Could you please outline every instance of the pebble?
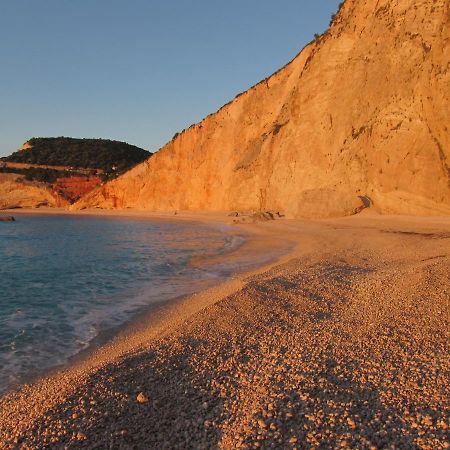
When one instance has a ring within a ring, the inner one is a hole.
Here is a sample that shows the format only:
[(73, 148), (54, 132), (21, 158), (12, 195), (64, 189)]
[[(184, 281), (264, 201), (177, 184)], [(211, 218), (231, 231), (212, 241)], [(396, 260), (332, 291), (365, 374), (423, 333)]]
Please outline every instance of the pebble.
[(147, 396), (142, 392), (140, 392), (137, 396), (136, 398), (137, 402), (143, 404), (149, 402), (149, 400)]
[(78, 431), (75, 436), (75, 439), (78, 441), (83, 441), (87, 439), (87, 437), (83, 432), (79, 431)]
[(266, 422), (262, 419), (258, 419), (258, 421), (257, 422), (260, 428), (265, 429), (267, 428), (267, 426)]

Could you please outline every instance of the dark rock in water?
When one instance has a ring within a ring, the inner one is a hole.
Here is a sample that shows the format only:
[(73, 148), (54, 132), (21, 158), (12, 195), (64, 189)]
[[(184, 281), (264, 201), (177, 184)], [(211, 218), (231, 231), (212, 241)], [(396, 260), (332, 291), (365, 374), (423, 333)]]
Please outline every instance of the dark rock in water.
[(0, 216), (0, 222), (11, 222), (15, 221), (15, 218), (12, 216)]

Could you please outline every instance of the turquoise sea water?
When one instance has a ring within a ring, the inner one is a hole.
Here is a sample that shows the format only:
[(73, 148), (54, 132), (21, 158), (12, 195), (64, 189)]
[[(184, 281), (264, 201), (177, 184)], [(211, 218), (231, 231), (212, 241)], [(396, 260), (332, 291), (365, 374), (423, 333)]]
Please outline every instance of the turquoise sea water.
[(224, 265), (206, 268), (196, 267), (190, 264), (192, 260), (205, 255), (218, 255), (229, 252), (243, 244), (244, 238), (217, 227), (209, 227), (190, 222), (171, 222), (126, 218), (75, 216), (18, 215), (14, 223), (0, 223), (0, 393), (11, 387), (67, 361), (69, 357), (84, 349), (100, 333), (125, 323), (153, 303), (170, 299), (216, 282), (234, 269)]

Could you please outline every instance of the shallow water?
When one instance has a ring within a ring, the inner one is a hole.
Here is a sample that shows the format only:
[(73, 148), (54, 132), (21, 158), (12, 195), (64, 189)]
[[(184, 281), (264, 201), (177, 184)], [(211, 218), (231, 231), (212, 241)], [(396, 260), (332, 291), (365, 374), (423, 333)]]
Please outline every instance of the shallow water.
[[(165, 301), (183, 294), (191, 293), (218, 281), (236, 269), (231, 263), (206, 268), (190, 262), (209, 255), (214, 256), (231, 252), (246, 241), (242, 235), (231, 234), (229, 229), (204, 226), (191, 222), (172, 222), (126, 218), (69, 216), (19, 215), (16, 222), (0, 224), (0, 393), (11, 387), (67, 361), (72, 356), (85, 348), (100, 333), (126, 323), (154, 302)], [(236, 260), (235, 264), (245, 264), (244, 260)]]

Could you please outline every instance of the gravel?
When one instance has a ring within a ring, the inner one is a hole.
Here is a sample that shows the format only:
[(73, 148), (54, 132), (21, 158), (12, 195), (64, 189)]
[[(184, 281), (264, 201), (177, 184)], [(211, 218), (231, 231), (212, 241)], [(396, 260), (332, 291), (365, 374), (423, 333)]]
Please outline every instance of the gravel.
[(85, 449), (300, 449), (309, 448), (412, 449), (444, 449), (450, 447), (450, 362), (449, 358), (450, 236), (436, 229), (423, 234), (417, 225), (411, 233), (399, 233), (397, 228), (379, 222), (336, 222), (318, 222), (315, 226), (286, 225), (285, 232), (295, 235), (304, 248), (295, 259), (247, 279), (239, 290), (193, 315), (161, 338), (148, 340), (145, 345), (114, 358), (99, 367), (45, 384), (8, 395), (0, 400), (0, 440), (2, 449), (80, 448)]

